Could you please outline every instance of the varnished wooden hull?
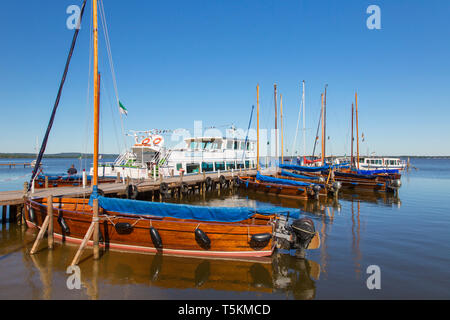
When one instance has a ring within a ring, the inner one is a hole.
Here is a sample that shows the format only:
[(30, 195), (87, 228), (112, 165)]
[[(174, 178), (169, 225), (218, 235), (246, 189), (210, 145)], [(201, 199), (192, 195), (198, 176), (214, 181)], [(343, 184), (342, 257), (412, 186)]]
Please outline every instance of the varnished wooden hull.
[[(342, 189), (351, 190), (357, 190), (379, 192), (385, 192), (394, 191), (386, 187), (387, 183), (389, 179), (385, 177), (381, 177), (377, 176), (377, 177), (373, 179), (369, 179), (350, 177), (346, 177), (342, 176), (334, 175), (334, 180), (340, 182)], [(329, 174), (314, 173), (306, 172), (293, 172), (296, 173), (308, 176), (315, 177), (321, 176), (327, 179)]]
[[(82, 184), (82, 180), (80, 179), (69, 180), (65, 179), (58, 179), (56, 180), (49, 180), (48, 183), (48, 188), (64, 187), (81, 186)], [(43, 179), (36, 179), (34, 183), (35, 190), (36, 189), (46, 188), (45, 187), (45, 180)], [(112, 183), (116, 181), (115, 179), (111, 178), (99, 178), (98, 183)]]
[[(237, 223), (206, 222), (191, 220), (124, 215), (110, 212), (99, 214), (103, 221), (99, 222), (102, 241), (100, 245), (111, 249), (147, 253), (157, 253), (187, 256), (229, 257), (251, 257), (270, 256), (274, 248), (273, 238), (266, 243), (253, 244), (250, 237), (255, 234), (268, 233), (272, 234), (274, 216), (266, 216), (256, 215), (250, 219)], [(53, 221), (56, 239), (74, 243), (81, 243), (92, 221), (92, 210), (85, 199), (59, 199), (54, 199)], [(29, 227), (40, 227), (46, 217), (47, 207), (45, 201), (26, 200), (26, 219)], [(198, 228), (205, 232), (211, 242), (210, 247), (206, 248), (196, 240), (194, 231)], [(150, 233), (150, 227), (154, 227), (158, 232), (162, 240), (162, 249), (155, 248)], [(118, 223), (128, 223), (133, 226), (131, 234), (119, 234), (114, 226)], [(62, 216), (70, 231), (69, 235), (64, 233), (58, 221), (58, 216)], [(34, 213), (34, 222), (30, 216), (31, 208)]]
[[(240, 186), (249, 190), (256, 192), (278, 196), (293, 198), (302, 199), (314, 199), (316, 196), (309, 193), (308, 188), (304, 187), (305, 188), (295, 186), (287, 185), (276, 184), (263, 182), (255, 180), (255, 178), (251, 177), (239, 177), (240, 181)], [(326, 190), (321, 189), (318, 196), (325, 197), (326, 195)]]

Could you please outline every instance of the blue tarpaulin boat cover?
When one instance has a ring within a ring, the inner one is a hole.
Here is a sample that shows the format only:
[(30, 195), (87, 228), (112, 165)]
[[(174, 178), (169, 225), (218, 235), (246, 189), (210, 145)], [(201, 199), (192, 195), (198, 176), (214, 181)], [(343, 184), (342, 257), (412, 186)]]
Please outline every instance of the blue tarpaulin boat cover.
[(318, 167), (313, 167), (305, 166), (293, 165), (281, 164), (280, 163), (279, 168), (284, 169), (301, 171), (308, 172), (318, 172), (330, 169), (331, 168), (346, 168), (350, 167), (349, 164), (344, 163), (346, 164), (337, 164), (329, 166), (330, 165), (326, 165)]
[(356, 173), (361, 174), (369, 175), (378, 174), (384, 174), (382, 173), (391, 174), (395, 174), (399, 173), (399, 170), (395, 169), (380, 169), (378, 170), (356, 170)]
[(296, 174), (283, 170), (281, 172), (282, 177), (283, 176), (298, 178), (303, 179), (315, 180), (319, 180), (319, 177), (313, 177), (300, 175)]
[(312, 184), (310, 183), (303, 182), (299, 181), (291, 180), (286, 179), (278, 178), (267, 176), (262, 175), (258, 172), (256, 176), (256, 180), (269, 183), (280, 184), (296, 186), (309, 186)]
[[(47, 175), (39, 175), (38, 174), (37, 179), (40, 179), (45, 180), (45, 177), (47, 177), (49, 181), (58, 180), (80, 180), (82, 179), (82, 175), (75, 175), (59, 174), (61, 175), (55, 174), (49, 174)], [(87, 180), (90, 181), (92, 177), (88, 176), (87, 176)]]
[(300, 209), (282, 208), (277, 207), (273, 208), (259, 208), (237, 207), (214, 207), (177, 204), (153, 202), (115, 198), (109, 198), (101, 196), (93, 192), (90, 199), (89, 204), (92, 205), (92, 199), (97, 198), (99, 202), (99, 206), (105, 210), (124, 214), (143, 215), (162, 217), (169, 217), (181, 219), (192, 219), (201, 221), (216, 222), (237, 222), (245, 220), (251, 217), (256, 213), (264, 215), (279, 214), (287, 215), (289, 213), (290, 217), (295, 218), (299, 217), (300, 213)]

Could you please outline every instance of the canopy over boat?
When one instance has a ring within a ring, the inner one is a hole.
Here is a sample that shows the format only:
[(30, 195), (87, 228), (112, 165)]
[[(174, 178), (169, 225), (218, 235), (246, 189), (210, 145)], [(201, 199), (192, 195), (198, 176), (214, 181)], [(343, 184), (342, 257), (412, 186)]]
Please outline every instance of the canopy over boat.
[(283, 170), (281, 172), (282, 177), (283, 176), (297, 178), (302, 179), (315, 180), (319, 180), (319, 177), (313, 176), (307, 176), (296, 174)]
[(368, 175), (381, 174), (398, 174), (400, 170), (396, 169), (380, 169), (378, 170), (356, 170), (355, 172), (358, 174)]
[(120, 213), (130, 215), (143, 215), (159, 217), (170, 217), (180, 219), (220, 222), (239, 222), (250, 218), (256, 214), (266, 215), (281, 214), (288, 214), (293, 218), (299, 217), (300, 213), (299, 209), (277, 208), (259, 208), (237, 207), (213, 207), (164, 203), (114, 198), (109, 198), (97, 195), (91, 196), (89, 204), (92, 205), (92, 198), (97, 198), (99, 202), (99, 206), (107, 211)]
[(313, 167), (294, 165), (281, 164), (280, 163), (279, 168), (284, 169), (301, 171), (308, 172), (318, 172), (330, 169), (331, 168), (348, 168), (351, 167), (347, 164), (343, 164), (327, 165), (317, 167)]
[(266, 176), (262, 175), (258, 172), (256, 176), (256, 180), (263, 182), (271, 183), (276, 184), (280, 184), (296, 186), (302, 186), (302, 187), (306, 186), (310, 186), (313, 184), (299, 181), (285, 179)]

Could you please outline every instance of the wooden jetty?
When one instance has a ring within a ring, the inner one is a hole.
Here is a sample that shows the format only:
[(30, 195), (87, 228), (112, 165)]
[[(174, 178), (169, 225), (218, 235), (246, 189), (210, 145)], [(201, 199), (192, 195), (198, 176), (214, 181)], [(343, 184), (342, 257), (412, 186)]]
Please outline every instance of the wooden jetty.
[(19, 167), (23, 166), (24, 167), (22, 168), (31, 167), (31, 163), (0, 163), (0, 168), (3, 167), (9, 167), (10, 169), (13, 168)]

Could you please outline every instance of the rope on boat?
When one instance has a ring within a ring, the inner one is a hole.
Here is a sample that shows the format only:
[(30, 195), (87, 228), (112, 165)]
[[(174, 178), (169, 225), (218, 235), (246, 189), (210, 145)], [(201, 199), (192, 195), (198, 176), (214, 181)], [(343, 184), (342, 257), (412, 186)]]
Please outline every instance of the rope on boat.
[(63, 74), (58, 91), (50, 119), (47, 128), (36, 162), (30, 181), (27, 192), (28, 190), (28, 193), (31, 189), (33, 181), (35, 178), (40, 167), (41, 162), (45, 151), (48, 140), (49, 135), (54, 121), (65, 81), (68, 71), (70, 63), (72, 57), (76, 42), (80, 28), (82, 19), (84, 13), (86, 2), (88, 0), (84, 0), (82, 6), (80, 16), (77, 27), (75, 30), (70, 49), (66, 62)]

